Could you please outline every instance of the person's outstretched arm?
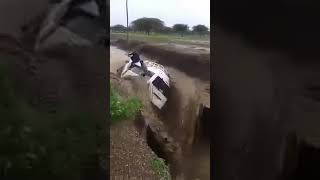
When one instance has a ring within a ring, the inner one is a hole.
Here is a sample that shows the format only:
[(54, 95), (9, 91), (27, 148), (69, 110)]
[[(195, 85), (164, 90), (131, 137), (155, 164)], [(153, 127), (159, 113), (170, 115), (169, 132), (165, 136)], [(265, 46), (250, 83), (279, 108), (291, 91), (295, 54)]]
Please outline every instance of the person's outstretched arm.
[(123, 78), (125, 73), (128, 71), (130, 66), (131, 66), (131, 62), (128, 62), (124, 67), (122, 73), (121, 74), (121, 78)]

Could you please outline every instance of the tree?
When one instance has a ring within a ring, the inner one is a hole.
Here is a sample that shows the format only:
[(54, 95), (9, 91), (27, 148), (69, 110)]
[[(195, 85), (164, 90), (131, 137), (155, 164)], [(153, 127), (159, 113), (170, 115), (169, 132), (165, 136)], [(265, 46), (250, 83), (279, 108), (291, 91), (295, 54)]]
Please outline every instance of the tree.
[(112, 31), (116, 31), (121, 32), (126, 31), (126, 27), (122, 25), (118, 24), (119, 25), (112, 26), (111, 29)]
[(200, 36), (204, 34), (208, 33), (208, 29), (209, 31), (208, 27), (204, 26), (206, 25), (202, 25), (198, 24), (200, 25), (193, 26), (193, 30), (194, 32), (199, 34)]
[(143, 31), (147, 33), (149, 35), (151, 31), (158, 31), (164, 28), (164, 22), (159, 19), (155, 18), (148, 18), (144, 17), (139, 19), (138, 19), (134, 21), (131, 23), (133, 28), (138, 31)]
[(183, 36), (183, 34), (187, 32), (189, 28), (188, 25), (184, 24), (176, 24), (173, 26), (173, 30), (178, 33), (182, 36)]
[(167, 26), (163, 27), (160, 31), (161, 33), (168, 34), (172, 32), (173, 31), (171, 27), (165, 27)]

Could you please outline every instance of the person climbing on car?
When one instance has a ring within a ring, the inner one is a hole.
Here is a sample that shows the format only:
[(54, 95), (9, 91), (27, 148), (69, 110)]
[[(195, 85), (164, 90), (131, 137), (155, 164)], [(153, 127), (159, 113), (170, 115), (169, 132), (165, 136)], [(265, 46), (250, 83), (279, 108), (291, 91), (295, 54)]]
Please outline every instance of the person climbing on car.
[(144, 62), (140, 59), (140, 57), (138, 53), (134, 51), (135, 52), (133, 52), (128, 55), (132, 55), (131, 56), (132, 63), (140, 68), (144, 71), (144, 74), (141, 75), (145, 76), (148, 72), (148, 71), (145, 65), (144, 66)]
[(130, 56), (132, 57), (130, 57), (132, 61), (131, 64), (134, 65), (141, 67), (141, 61), (140, 57), (138, 53), (134, 51), (134, 52), (127, 54)]
[(129, 58), (130, 56), (131, 61), (128, 62), (125, 66), (121, 74), (121, 76), (122, 78), (124, 74), (131, 68), (135, 66), (142, 69), (145, 72), (141, 75), (145, 76), (147, 72), (148, 72), (146, 67), (144, 66), (143, 62), (140, 58), (139, 54), (138, 53), (134, 51), (134, 52), (128, 54)]

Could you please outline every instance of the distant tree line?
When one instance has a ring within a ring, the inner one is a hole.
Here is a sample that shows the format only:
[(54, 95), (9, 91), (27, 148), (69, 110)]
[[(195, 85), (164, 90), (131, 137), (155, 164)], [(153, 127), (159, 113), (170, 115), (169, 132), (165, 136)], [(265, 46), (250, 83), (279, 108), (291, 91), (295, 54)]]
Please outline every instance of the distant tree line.
[[(134, 20), (131, 23), (128, 30), (130, 31), (137, 32), (145, 32), (149, 36), (151, 32), (155, 32), (167, 34), (172, 33), (177, 33), (183, 36), (186, 34), (197, 34), (201, 36), (207, 34), (209, 34), (209, 28), (204, 25), (199, 24), (199, 25), (194, 26), (190, 29), (188, 25), (184, 24), (175, 24), (171, 27), (169, 27), (165, 26), (164, 22), (161, 20), (157, 18), (148, 18), (145, 17)], [(127, 28), (124, 26), (119, 24), (117, 25), (109, 27), (112, 32), (126, 32)]]

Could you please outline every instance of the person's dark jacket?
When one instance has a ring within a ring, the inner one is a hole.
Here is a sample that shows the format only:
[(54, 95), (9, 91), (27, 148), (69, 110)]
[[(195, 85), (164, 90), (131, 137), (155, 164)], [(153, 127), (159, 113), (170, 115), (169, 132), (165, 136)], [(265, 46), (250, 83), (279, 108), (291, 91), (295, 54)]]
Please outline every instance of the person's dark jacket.
[(129, 55), (132, 55), (131, 59), (133, 63), (136, 63), (140, 61), (140, 58), (138, 53), (134, 52), (129, 54)]

